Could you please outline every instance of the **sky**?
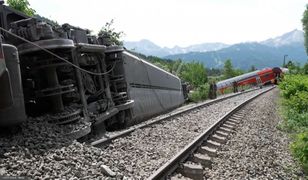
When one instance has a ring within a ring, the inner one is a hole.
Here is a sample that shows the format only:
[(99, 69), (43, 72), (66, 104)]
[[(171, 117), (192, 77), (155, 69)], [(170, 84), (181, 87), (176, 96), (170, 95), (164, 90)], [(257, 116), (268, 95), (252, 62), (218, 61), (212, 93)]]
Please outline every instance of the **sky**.
[(105, 23), (114, 19), (114, 27), (116, 31), (122, 31), (126, 34), (121, 39), (127, 41), (137, 41), (143, 39), (147, 39), (162, 47), (172, 47), (176, 45), (183, 47), (195, 44), (210, 42), (220, 42), (230, 44), (242, 42), (261, 41), (270, 38), (278, 36), (295, 29), (303, 30), (301, 22), (302, 16), (308, 2), (307, 0), (89, 0), (85, 1), (75, 0), (28, 0), (31, 6), (39, 14), (43, 16), (54, 20), (61, 24), (66, 23), (88, 29), (98, 32)]

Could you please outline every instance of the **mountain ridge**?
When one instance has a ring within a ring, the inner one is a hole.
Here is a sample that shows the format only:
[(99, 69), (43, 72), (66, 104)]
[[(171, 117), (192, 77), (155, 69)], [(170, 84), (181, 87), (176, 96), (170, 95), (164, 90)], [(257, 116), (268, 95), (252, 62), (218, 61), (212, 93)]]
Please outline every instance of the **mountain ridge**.
[(215, 50), (217, 50), (230, 46), (230, 45), (223, 43), (216, 42), (208, 43), (202, 43), (188, 46), (184, 47), (177, 46), (177, 45), (171, 48), (165, 47), (161, 47), (157, 45), (149, 40), (145, 39), (143, 39), (139, 41), (124, 41), (124, 45), (128, 50), (132, 50), (149, 56), (149, 55), (161, 57), (169, 55), (184, 53), (193, 52), (205, 52)]
[[(230, 58), (235, 68), (248, 69), (253, 65), (260, 69), (266, 67), (281, 66), (283, 62), (284, 55), (288, 55), (287, 60), (292, 60), (298, 63), (302, 64), (307, 61), (307, 57), (304, 46), (304, 32), (296, 29), (276, 37), (267, 39), (263, 41), (257, 42), (246, 42), (229, 45), (224, 44), (220, 47), (217, 47), (220, 43), (216, 44), (216, 46), (212, 44), (211, 48), (217, 48), (213, 50), (206, 50), (202, 51), (195, 47), (199, 47), (196, 45), (192, 45), (193, 48), (190, 48), (190, 50), (194, 48), (198, 50), (188, 52), (183, 50), (183, 53), (179, 53), (171, 54), (163, 56), (158, 56), (160, 57), (173, 60), (180, 59), (184, 61), (193, 61), (193, 60), (201, 62), (208, 68), (222, 68), (225, 60)], [(145, 55), (152, 55), (157, 56), (159, 55), (151, 54), (151, 50), (150, 46), (145, 46), (142, 48), (146, 47), (148, 51)], [(162, 48), (158, 46), (153, 43), (152, 46), (156, 48), (156, 52), (161, 52)], [(205, 45), (208, 43), (203, 43), (201, 44)], [(165, 54), (169, 51), (165, 50)], [(148, 43), (152, 41), (147, 41)], [(181, 50), (176, 51), (180, 52)]]

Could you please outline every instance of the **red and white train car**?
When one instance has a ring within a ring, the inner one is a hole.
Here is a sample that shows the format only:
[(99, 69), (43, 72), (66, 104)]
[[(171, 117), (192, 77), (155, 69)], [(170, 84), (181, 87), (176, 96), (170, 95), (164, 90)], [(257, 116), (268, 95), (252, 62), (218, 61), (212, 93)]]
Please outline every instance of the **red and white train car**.
[(267, 84), (274, 83), (272, 84), (277, 83), (277, 79), (281, 76), (282, 73), (286, 71), (287, 70), (277, 67), (273, 68), (267, 68), (260, 70), (258, 70), (251, 72), (238, 76), (228, 79), (221, 81), (216, 84), (217, 86), (217, 90), (221, 91), (221, 93), (223, 93), (225, 89), (236, 86), (239, 87), (239, 86), (252, 85), (259, 85), (261, 86)]

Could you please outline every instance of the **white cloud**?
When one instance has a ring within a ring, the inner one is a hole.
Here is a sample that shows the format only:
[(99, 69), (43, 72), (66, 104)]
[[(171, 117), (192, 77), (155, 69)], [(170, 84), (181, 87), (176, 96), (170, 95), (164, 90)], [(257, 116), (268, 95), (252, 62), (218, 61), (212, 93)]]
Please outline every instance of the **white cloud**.
[(97, 32), (108, 20), (115, 19), (115, 28), (120, 31), (124, 31), (126, 35), (124, 40), (133, 40), (148, 39), (162, 46), (172, 46), (176, 45), (185, 46), (198, 43), (207, 42), (214, 42), (235, 43), (245, 41), (260, 41), (270, 37), (276, 36), (292, 30), (296, 28), (301, 29), (301, 21), (302, 15), (305, 9), (306, 0), (272, 0), (268, 1), (262, 0), (161, 0), (90, 0), (86, 1), (66, 0), (29, 0), (31, 6), (41, 15), (54, 19), (60, 23), (69, 23), (76, 26), (92, 29)]

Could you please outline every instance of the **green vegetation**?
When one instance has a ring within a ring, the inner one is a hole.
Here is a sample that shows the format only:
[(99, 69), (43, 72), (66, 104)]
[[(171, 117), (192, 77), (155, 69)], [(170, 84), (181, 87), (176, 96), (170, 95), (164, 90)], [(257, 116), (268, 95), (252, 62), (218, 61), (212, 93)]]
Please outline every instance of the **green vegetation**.
[(209, 87), (206, 70), (201, 62), (194, 62), (187, 63), (183, 63), (182, 67), (183, 67), (179, 74), (180, 78), (191, 84), (194, 89), (189, 95), (189, 100), (196, 102), (207, 99), (208, 98), (209, 88)]
[[(307, 131), (297, 134), (296, 138), (295, 136), (295, 141), (292, 143), (291, 148), (293, 153), (299, 160), (302, 164), (303, 168), (306, 173), (308, 173), (308, 131), (306, 130)], [(306, 115), (306, 121), (307, 119), (308, 115), (307, 117)]]
[(228, 79), (242, 74), (244, 73), (244, 71), (239, 69), (234, 69), (232, 64), (231, 59), (227, 59), (224, 64), (224, 69), (223, 71), (224, 79)]
[(223, 74), (224, 72), (224, 78), (226, 79), (234, 77), (234, 71), (233, 66), (230, 59), (229, 59), (225, 61), (224, 65), (224, 69)]
[(198, 87), (206, 83), (207, 81), (207, 76), (206, 71), (203, 65), (204, 64), (202, 64), (198, 62), (192, 62), (190, 63), (186, 63), (184, 64), (180, 74), (180, 77), (184, 80), (188, 82), (195, 87)]
[[(284, 121), (280, 126), (281, 129), (291, 134), (292, 139), (291, 148), (294, 157), (298, 159), (304, 169), (308, 174), (308, 76), (303, 74), (291, 74), (285, 76), (283, 82), (279, 86), (281, 90), (282, 102), (282, 106)], [(303, 70), (300, 72), (304, 72)]]
[(203, 84), (196, 88), (195, 89), (194, 91), (189, 94), (189, 100), (193, 102), (197, 102), (201, 100), (204, 100), (208, 98), (209, 88), (209, 84), (207, 83), (205, 84)]
[(22, 12), (29, 16), (34, 16), (34, 15), (36, 11), (28, 6), (30, 6), (30, 2), (29, 4), (28, 0), (7, 0), (7, 4), (10, 5), (8, 6), (14, 9)]
[(113, 18), (111, 21), (106, 23), (105, 26), (102, 27), (98, 34), (98, 36), (101, 36), (109, 39), (111, 45), (123, 45), (123, 42), (119, 39), (123, 36), (124, 32), (120, 31), (121, 32), (116, 32), (114, 28), (112, 27), (114, 22)]

